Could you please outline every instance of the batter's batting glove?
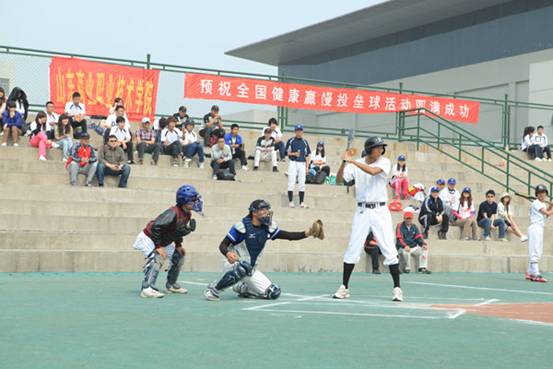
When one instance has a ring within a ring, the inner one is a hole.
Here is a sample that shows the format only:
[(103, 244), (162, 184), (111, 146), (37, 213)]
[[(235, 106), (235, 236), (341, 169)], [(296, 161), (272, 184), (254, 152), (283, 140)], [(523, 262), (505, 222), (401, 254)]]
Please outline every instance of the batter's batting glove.
[(319, 239), (323, 240), (325, 236), (324, 233), (323, 222), (319, 219), (315, 221), (314, 221), (311, 227), (305, 232), (308, 237), (312, 236)]

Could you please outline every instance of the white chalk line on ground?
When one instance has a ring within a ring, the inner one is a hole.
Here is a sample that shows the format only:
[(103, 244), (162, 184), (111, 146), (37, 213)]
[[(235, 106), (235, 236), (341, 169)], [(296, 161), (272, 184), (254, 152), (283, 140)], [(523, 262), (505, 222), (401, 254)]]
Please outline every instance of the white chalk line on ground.
[(469, 289), (489, 291), (505, 292), (514, 293), (526, 294), (545, 295), (549, 295), (547, 296), (553, 295), (553, 292), (531, 291), (526, 290), (506, 289), (500, 288), (482, 287), (462, 285), (446, 284), (441, 283), (419, 282), (405, 282), (408, 284), (412, 284), (430, 286), (445, 287), (450, 288)]
[(472, 306), (483, 306), (488, 305), (497, 302), (501, 301), (498, 299), (488, 299), (490, 300), (486, 300), (480, 303), (475, 304)]

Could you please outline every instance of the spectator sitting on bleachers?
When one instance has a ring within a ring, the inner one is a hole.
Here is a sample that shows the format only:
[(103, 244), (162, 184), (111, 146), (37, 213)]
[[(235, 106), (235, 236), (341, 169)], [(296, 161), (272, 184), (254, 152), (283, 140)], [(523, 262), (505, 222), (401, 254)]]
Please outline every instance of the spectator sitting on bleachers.
[(83, 174), (87, 176), (87, 178), (85, 186), (91, 186), (91, 183), (95, 175), (97, 168), (97, 157), (94, 148), (89, 143), (90, 137), (87, 132), (82, 132), (80, 135), (80, 141), (74, 144), (71, 150), (71, 155), (66, 163), (66, 167), (69, 173), (70, 181), (71, 186), (76, 186), (78, 174)]
[(217, 144), (212, 147), (211, 166), (213, 170), (213, 179), (217, 179), (217, 171), (220, 169), (229, 169), (230, 173), (234, 175), (236, 174), (233, 160), (231, 150), (229, 146), (225, 144), (225, 140), (222, 137), (218, 139)]
[(47, 119), (46, 124), (47, 122), (47, 127), (46, 134), (49, 140), (55, 140), (55, 130), (57, 126), (57, 124), (59, 120), (59, 115), (54, 112), (54, 104), (52, 101), (48, 101), (45, 105), (45, 112)]
[(248, 169), (246, 155), (244, 148), (244, 145), (242, 137), (239, 133), (239, 124), (231, 124), (231, 132), (227, 133), (224, 138), (225, 140), (225, 144), (229, 146), (231, 150), (233, 160), (238, 159), (239, 160), (243, 170), (247, 171)]
[(277, 119), (273, 117), (268, 120), (268, 125), (271, 129), (271, 136), (275, 141), (275, 150), (277, 151), (279, 160), (284, 160), (286, 155), (285, 146), (283, 139), (283, 135), (279, 128)]
[(536, 144), (535, 137), (535, 129), (533, 126), (529, 126), (524, 129), (523, 138), (521, 146), (521, 150), (527, 153), (532, 160), (541, 161), (543, 157), (543, 151), (542, 147), (538, 144)]
[(439, 193), (440, 192), (445, 188), (445, 179), (441, 178), (439, 178), (438, 180), (437, 178), (435, 185), (438, 189)]
[(408, 190), (411, 198), (415, 203), (414, 206), (412, 203), (411, 205), (414, 209), (415, 212), (418, 212), (424, 201), (427, 195), (426, 196), (425, 190), (425, 186), (421, 183), (415, 183), (415, 184), (411, 186), (410, 185)]
[(396, 165), (392, 168), (391, 179), (390, 183), (394, 189), (396, 199), (408, 199), (408, 189), (409, 185), (408, 172), (406, 164), (406, 159), (404, 155), (399, 155), (397, 159)]
[(104, 144), (107, 143), (108, 137), (112, 134), (112, 130), (116, 129), (118, 125), (117, 120), (119, 117), (123, 117), (125, 124), (124, 126), (130, 133), (131, 127), (130, 123), (126, 116), (125, 109), (123, 105), (116, 105), (114, 114), (107, 117), (103, 124), (104, 131), (103, 132)]
[(134, 164), (134, 153), (132, 137), (129, 130), (126, 126), (126, 121), (123, 116), (119, 116), (116, 120), (117, 126), (111, 129), (110, 137), (112, 134), (117, 138), (118, 144), (123, 150), (127, 155), (127, 159), (129, 164)]
[(57, 141), (58, 147), (62, 149), (63, 155), (63, 161), (67, 162), (71, 153), (71, 148), (73, 144), (73, 132), (69, 117), (65, 114), (63, 114), (59, 117), (57, 125), (55, 129), (55, 138)]
[(20, 113), (24, 122), (26, 122), (28, 116), (29, 104), (26, 93), (22, 89), (18, 87), (14, 87), (6, 101), (11, 101), (15, 102), (16, 107), (16, 111)]
[(208, 147), (212, 147), (218, 140), (220, 138), (225, 136), (225, 132), (221, 116), (219, 114), (219, 107), (216, 105), (212, 105), (210, 112), (206, 114), (203, 118), (204, 126), (200, 131), (200, 136), (204, 137), (204, 146)]
[(85, 118), (86, 112), (84, 104), (80, 102), (81, 98), (80, 93), (76, 91), (72, 95), (72, 101), (67, 102), (64, 110), (66, 114), (70, 117), (71, 123), (74, 133), (74, 138), (79, 138), (81, 133), (87, 133), (87, 123)]
[(270, 127), (265, 127), (263, 136), (257, 139), (253, 170), (256, 171), (259, 167), (260, 161), (270, 161), (274, 172), (278, 172), (277, 161), (277, 153), (275, 149), (275, 140), (272, 136), (272, 131)]
[(175, 127), (176, 123), (176, 119), (172, 116), (166, 119), (167, 126), (162, 130), (161, 135), (161, 142), (163, 149), (163, 153), (166, 155), (171, 155), (171, 165), (178, 168), (179, 164), (180, 157), (182, 150), (181, 141), (182, 133), (179, 129)]
[(176, 126), (179, 130), (184, 131), (185, 127), (185, 123), (191, 119), (187, 113), (187, 108), (184, 106), (180, 106), (177, 113), (174, 113), (173, 116), (177, 121)]
[(53, 147), (57, 148), (58, 145), (49, 140), (46, 133), (48, 128), (47, 119), (46, 113), (41, 111), (36, 114), (35, 120), (31, 123), (30, 127), (29, 142), (32, 147), (38, 148), (39, 160), (43, 161), (47, 161), (46, 154), (46, 150)]
[[(112, 105), (109, 110), (109, 115), (111, 115), (115, 114), (115, 112), (118, 106), (124, 106), (124, 102), (122, 98), (120, 97), (116, 97)], [(126, 115), (125, 116), (126, 118)]]
[(152, 158), (151, 165), (157, 165), (159, 157), (161, 150), (161, 145), (156, 142), (156, 133), (151, 127), (151, 123), (149, 117), (144, 117), (142, 121), (142, 127), (136, 131), (137, 148), (138, 154), (138, 162), (141, 166), (143, 163), (144, 154), (147, 153), (152, 154)]
[(543, 154), (547, 154), (542, 156), (543, 160), (552, 161), (551, 149), (550, 149), (547, 136), (544, 132), (544, 128), (541, 124), (537, 128), (537, 132), (534, 138), (535, 143), (541, 147)]
[(504, 221), (508, 232), (515, 234), (523, 242), (527, 241), (528, 239), (527, 235), (523, 234), (520, 230), (514, 219), (514, 212), (513, 207), (511, 204), (511, 197), (509, 193), (504, 193), (500, 198), (497, 209), (498, 218)]
[(459, 205), (460, 194), (456, 188), (456, 182), (455, 178), (449, 178), (447, 182), (447, 186), (440, 191), (439, 195), (442, 201), (444, 208), (444, 212), (448, 217), (451, 220), (455, 219), (455, 212)]
[(6, 112), (6, 101), (7, 103), (5, 92), (3, 88), (1, 86), (0, 88), (0, 136), (4, 135), (3, 134), (3, 127), (4, 125), (2, 121), (2, 116), (4, 112), (5, 110)]
[(470, 187), (465, 187), (462, 191), (460, 197), (457, 202), (457, 207), (453, 213), (453, 218), (454, 220), (452, 224), (461, 228), (461, 238), (467, 240), (478, 240), (477, 229), (476, 214)]
[(308, 175), (306, 179), (306, 183), (317, 184), (323, 184), (325, 180), (330, 174), (330, 167), (326, 163), (326, 156), (324, 142), (323, 140), (317, 142), (316, 150), (311, 152), (310, 157), (310, 162)]
[(114, 176), (120, 176), (119, 184), (118, 187), (122, 188), (126, 188), (131, 169), (129, 165), (126, 162), (126, 156), (124, 151), (119, 145), (117, 137), (113, 134), (108, 137), (108, 143), (102, 146), (98, 153), (98, 164), (96, 174), (99, 187), (103, 187), (105, 175)]
[(498, 238), (502, 241), (506, 241), (505, 237), (506, 229), (506, 225), (504, 220), (497, 217), (498, 204), (495, 201), (495, 190), (488, 190), (486, 193), (486, 201), (483, 201), (479, 206), (478, 214), (477, 218), (478, 226), (483, 228), (483, 236), (485, 241), (490, 241), (490, 234), (491, 230), (498, 228), (499, 232)]
[(412, 221), (414, 214), (410, 211), (404, 211), (404, 222), (399, 223), (396, 228), (396, 246), (405, 263), (404, 273), (409, 273), (411, 269), (411, 256), (418, 257), (418, 273), (427, 274), (432, 274), (428, 269), (428, 243), (423, 237), (418, 228)]
[(428, 234), (430, 226), (440, 224), (441, 226), (438, 235), (439, 239), (446, 239), (446, 235), (449, 227), (449, 217), (444, 213), (444, 209), (442, 201), (439, 196), (439, 189), (434, 185), (430, 190), (430, 195), (426, 198), (421, 207), (419, 215), (419, 221), (423, 228), (423, 235), (425, 239), (428, 239)]
[(2, 115), (3, 129), (3, 141), (2, 146), (7, 146), (8, 139), (11, 133), (13, 142), (13, 146), (15, 147), (19, 146), (18, 142), (24, 122), (22, 115), (16, 111), (16, 105), (14, 101), (7, 101), (7, 108)]
[(185, 167), (188, 168), (192, 159), (194, 155), (198, 155), (198, 164), (199, 168), (204, 168), (204, 147), (199, 141), (198, 135), (194, 130), (194, 122), (191, 120), (189, 120), (184, 123), (184, 128), (182, 141), (183, 149), (183, 153), (185, 156)]

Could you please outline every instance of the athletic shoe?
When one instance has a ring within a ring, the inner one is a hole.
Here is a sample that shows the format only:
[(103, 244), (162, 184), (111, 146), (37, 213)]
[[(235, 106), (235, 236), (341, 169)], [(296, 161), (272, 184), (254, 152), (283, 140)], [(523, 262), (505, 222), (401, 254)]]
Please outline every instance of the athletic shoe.
[(418, 271), (418, 273), (423, 274), (431, 274), (432, 272), (426, 268), (419, 268)]
[(485, 238), (484, 236), (484, 241), (490, 241), (491, 240), (490, 236), (486, 236)]
[(247, 171), (248, 171), (248, 168), (245, 164), (243, 167), (242, 165), (242, 170)]
[(393, 297), (392, 301), (401, 302), (403, 301), (403, 295), (402, 291), (400, 287), (395, 287), (393, 290)]
[(403, 272), (403, 273), (408, 274), (410, 273), (410, 269), (405, 269)]
[(537, 157), (533, 160), (538, 161), (542, 161), (542, 159)]
[(372, 274), (377, 274), (378, 275), (382, 273), (378, 270), (374, 270), (373, 269)]
[(189, 168), (190, 167), (190, 163), (192, 160), (188, 158), (186, 160), (185, 158), (184, 166), (185, 168)]
[(46, 157), (41, 155), (39, 158), (40, 161), (47, 161), (47, 158)]
[(19, 147), (19, 144), (18, 143), (14, 143), (13, 146), (14, 147)]
[(295, 206), (293, 202), (289, 202), (289, 207), (291, 208), (295, 208)]
[(203, 163), (199, 163), (199, 167), (200, 169), (204, 169), (204, 163), (202, 162)]
[(172, 285), (166, 285), (166, 288), (169, 293), (173, 293), (186, 294), (188, 293), (188, 290), (180, 286), (180, 285), (176, 283)]
[(522, 235), (520, 239), (521, 242), (527, 242), (528, 240), (528, 236), (526, 235)]
[(338, 289), (333, 296), (333, 298), (338, 299), (345, 299), (350, 297), (349, 289), (348, 289), (343, 285), (341, 285)]
[(543, 277), (544, 276), (538, 275), (536, 276), (530, 276), (530, 278), (529, 280), (533, 282), (546, 283), (549, 281)]
[(531, 280), (531, 277), (529, 273), (527, 272), (525, 272), (525, 280)]
[(151, 287), (147, 287), (149, 288), (142, 289), (141, 293), (141, 297), (146, 298), (163, 298), (165, 295), (157, 290), (157, 289)]
[(212, 179), (215, 180), (217, 180), (217, 176), (215, 175), (213, 175)]
[(301, 208), (307, 208), (307, 206), (303, 201), (300, 205)]
[(274, 167), (273, 167), (272, 171), (275, 172), (279, 172), (278, 167), (276, 166)]
[(546, 160), (549, 162), (551, 162), (553, 160), (550, 158)]
[(6, 147), (7, 146), (7, 142), (6, 144), (5, 142), (1, 144), (1, 146)]
[(204, 292), (204, 297), (209, 301), (219, 301), (220, 299), (218, 291), (213, 287), (208, 286), (208, 287)]
[(499, 238), (499, 241), (503, 242), (507, 242), (509, 241), (505, 238), (501, 238), (500, 240)]
[(253, 169), (253, 171), (257, 171), (259, 168), (260, 167), (254, 166)]
[(52, 142), (52, 148), (56, 148), (55, 149), (59, 148), (59, 144), (55, 142)]

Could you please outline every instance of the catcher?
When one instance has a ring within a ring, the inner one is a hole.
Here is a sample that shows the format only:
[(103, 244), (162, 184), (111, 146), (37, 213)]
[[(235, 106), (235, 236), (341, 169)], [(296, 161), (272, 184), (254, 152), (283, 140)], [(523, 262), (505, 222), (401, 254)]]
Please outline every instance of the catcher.
[(279, 286), (271, 281), (261, 272), (257, 268), (267, 241), (281, 239), (293, 241), (299, 240), (309, 237), (324, 239), (323, 222), (317, 219), (307, 231), (291, 232), (280, 229), (272, 219), (273, 213), (269, 203), (261, 199), (253, 201), (249, 207), (249, 213), (239, 222), (232, 226), (220, 245), (219, 250), (226, 258), (224, 265), (223, 275), (217, 280), (208, 285), (204, 293), (205, 298), (210, 301), (220, 301), (220, 293), (227, 288), (232, 286), (234, 291), (241, 297), (256, 298), (275, 300), (280, 296), (281, 290)]

